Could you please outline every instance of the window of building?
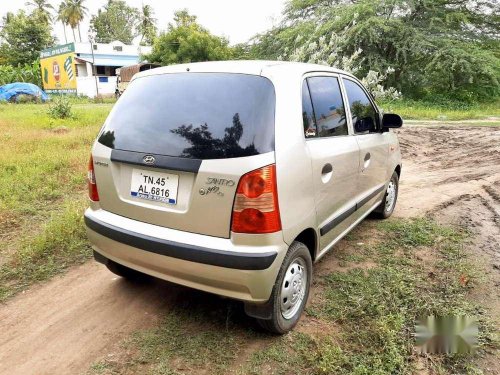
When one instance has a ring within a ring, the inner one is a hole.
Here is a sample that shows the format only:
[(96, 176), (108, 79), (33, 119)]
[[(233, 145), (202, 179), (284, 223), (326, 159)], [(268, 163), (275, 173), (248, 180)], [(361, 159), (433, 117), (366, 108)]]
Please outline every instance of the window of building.
[(96, 66), (95, 68), (96, 72), (96, 75), (106, 75), (106, 67), (104, 66)]

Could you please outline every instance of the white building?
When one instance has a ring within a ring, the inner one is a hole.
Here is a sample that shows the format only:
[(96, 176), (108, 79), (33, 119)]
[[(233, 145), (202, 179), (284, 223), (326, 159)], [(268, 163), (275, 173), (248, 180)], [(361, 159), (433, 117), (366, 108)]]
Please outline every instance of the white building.
[(92, 97), (98, 95), (114, 95), (116, 88), (116, 69), (139, 63), (142, 55), (151, 53), (151, 46), (138, 46), (126, 45), (119, 41), (106, 44), (98, 43), (92, 44), (88, 43), (71, 43), (46, 49), (40, 53), (43, 84), (45, 90), (49, 93), (70, 93)]
[(126, 45), (118, 41), (107, 44), (94, 43), (92, 51), (90, 43), (75, 43), (75, 55), (77, 83), (77, 94), (92, 97), (96, 96), (96, 80), (99, 95), (105, 95), (114, 94), (116, 87), (116, 69), (127, 66), (136, 64), (140, 62), (140, 56), (151, 52), (151, 46), (138, 46)]

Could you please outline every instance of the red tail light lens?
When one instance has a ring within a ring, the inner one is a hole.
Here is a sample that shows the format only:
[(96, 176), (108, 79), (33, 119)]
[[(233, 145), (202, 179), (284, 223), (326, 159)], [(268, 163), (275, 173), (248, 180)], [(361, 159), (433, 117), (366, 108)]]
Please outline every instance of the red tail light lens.
[(250, 172), (241, 177), (237, 188), (233, 211), (231, 231), (239, 233), (250, 233), (254, 234), (275, 232), (281, 230), (281, 224), (278, 203), (275, 165), (273, 164)]
[(93, 159), (91, 155), (89, 160), (87, 177), (88, 181), (88, 186), (89, 198), (93, 201), (99, 201), (99, 197), (97, 187), (94, 170)]

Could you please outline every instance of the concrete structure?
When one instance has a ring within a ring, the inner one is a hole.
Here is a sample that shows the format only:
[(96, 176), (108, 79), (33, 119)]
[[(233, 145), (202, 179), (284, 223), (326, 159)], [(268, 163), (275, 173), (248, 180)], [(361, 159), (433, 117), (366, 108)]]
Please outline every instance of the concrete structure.
[(151, 52), (151, 46), (136, 46), (126, 45), (118, 41), (109, 44), (71, 43), (47, 49), (41, 52), (42, 76), (45, 90), (50, 93), (70, 93), (92, 97), (98, 95), (114, 95), (116, 87), (116, 69), (140, 62), (140, 56)]

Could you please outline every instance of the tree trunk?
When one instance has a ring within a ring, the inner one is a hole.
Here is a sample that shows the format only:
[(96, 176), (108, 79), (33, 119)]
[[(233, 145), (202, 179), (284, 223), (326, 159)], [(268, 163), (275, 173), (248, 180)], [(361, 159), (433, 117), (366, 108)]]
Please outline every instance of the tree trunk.
[(75, 30), (72, 26), (72, 30), (74, 42), (76, 42), (75, 31)]
[(82, 41), (80, 29), (80, 23), (78, 23), (78, 29), (79, 39), (81, 43)]
[(65, 25), (63, 21), (61, 21), (61, 23), (63, 27), (65, 42), (67, 45), (67, 37), (66, 32)]

